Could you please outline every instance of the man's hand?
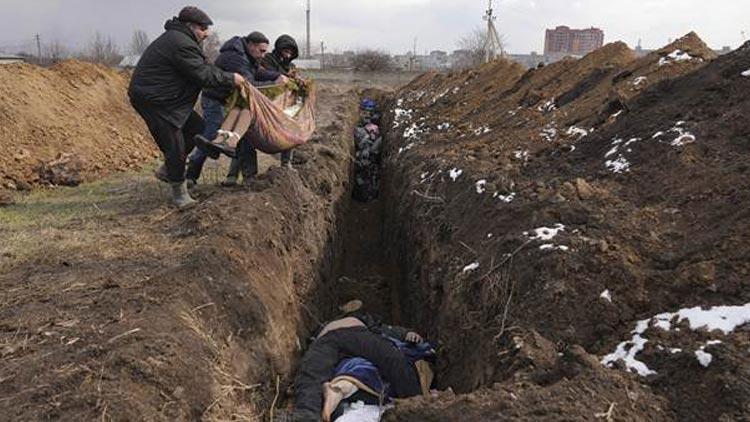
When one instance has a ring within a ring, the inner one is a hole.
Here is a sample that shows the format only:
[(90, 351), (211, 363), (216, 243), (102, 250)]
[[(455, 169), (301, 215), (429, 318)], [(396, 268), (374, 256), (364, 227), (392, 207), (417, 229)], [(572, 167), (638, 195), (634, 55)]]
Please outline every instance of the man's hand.
[(238, 87), (239, 87), (245, 84), (246, 82), (245, 78), (241, 75), (237, 73), (234, 73), (234, 85)]
[(275, 84), (284, 85), (289, 81), (289, 78), (284, 75), (280, 75), (275, 81)]
[(406, 334), (405, 339), (407, 342), (414, 343), (420, 343), (424, 340), (423, 339), (418, 333), (414, 332), (410, 332)]

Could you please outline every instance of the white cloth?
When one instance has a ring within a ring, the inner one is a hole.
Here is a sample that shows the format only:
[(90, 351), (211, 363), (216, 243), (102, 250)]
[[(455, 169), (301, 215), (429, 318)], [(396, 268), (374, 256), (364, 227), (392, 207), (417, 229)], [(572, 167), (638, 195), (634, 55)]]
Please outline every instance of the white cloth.
[(382, 413), (386, 411), (390, 406), (381, 407), (376, 405), (367, 405), (360, 401), (345, 406), (343, 415), (334, 422), (379, 422), (381, 419)]

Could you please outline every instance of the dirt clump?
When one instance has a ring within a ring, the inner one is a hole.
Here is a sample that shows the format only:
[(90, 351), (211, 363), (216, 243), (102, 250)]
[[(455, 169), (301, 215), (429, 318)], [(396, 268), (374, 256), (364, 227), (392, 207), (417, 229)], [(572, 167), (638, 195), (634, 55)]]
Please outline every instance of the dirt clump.
[[(19, 184), (43, 185), (48, 184), (75, 184), (119, 171), (138, 168), (158, 155), (158, 151), (144, 124), (130, 106), (126, 92), (129, 81), (129, 74), (98, 65), (75, 61), (66, 61), (49, 68), (43, 68), (28, 64), (13, 64), (0, 67), (0, 90), (4, 93), (0, 103), (0, 136), (6, 147), (6, 152), (0, 159), (0, 186), (16, 190)], [(48, 173), (51, 166), (56, 174), (62, 170), (60, 154), (65, 154), (77, 163), (74, 167), (66, 166), (64, 177)]]
[[(745, 92), (750, 80), (741, 74), (750, 68), (750, 44), (718, 59), (693, 33), (646, 57), (636, 60), (622, 44), (612, 44), (580, 60), (567, 60), (522, 74), (499, 96), (469, 112), (450, 96), (434, 104), (425, 100), (448, 87), (426, 83), (407, 87), (397, 94), (391, 115), (384, 192), (392, 206), (387, 215), (387, 240), (404, 239), (394, 253), (407, 277), (401, 292), (406, 302), (425, 305), (403, 316), (442, 342), (440, 385), (461, 394), (459, 410), (491, 420), (493, 396), (500, 402), (511, 402), (491, 386), (509, 384), (524, 370), (512, 339), (520, 333), (536, 332), (563, 353), (577, 345), (601, 366), (587, 388), (606, 395), (614, 379), (626, 379), (651, 392), (640, 394), (643, 413), (624, 414), (628, 397), (614, 398), (614, 418), (692, 420), (747, 418), (748, 413), (747, 360), (739, 357), (747, 340), (741, 324), (725, 333), (681, 325), (665, 334), (660, 316), (687, 313), (686, 309), (741, 312), (750, 299), (746, 284), (749, 231), (742, 221), (748, 196), (747, 118), (750, 108)], [(515, 396), (542, 394), (548, 398), (541, 407), (558, 406), (563, 418), (587, 418), (547, 392), (579, 378), (554, 378), (529, 386), (513, 384)], [(459, 88), (480, 98), (485, 87), (470, 83)], [(606, 361), (620, 347), (632, 354)], [(489, 405), (490, 410), (470, 405), (474, 398)], [(442, 405), (432, 401), (420, 410), (438, 409)], [(602, 404), (588, 403), (587, 408), (601, 412)], [(530, 413), (512, 413), (514, 418), (529, 418)]]

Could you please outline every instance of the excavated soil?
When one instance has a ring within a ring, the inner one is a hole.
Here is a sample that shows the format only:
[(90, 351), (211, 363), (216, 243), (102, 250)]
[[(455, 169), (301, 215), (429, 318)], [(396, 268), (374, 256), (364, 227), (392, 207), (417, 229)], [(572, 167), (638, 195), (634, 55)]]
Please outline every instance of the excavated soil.
[(4, 152), (0, 158), (0, 188), (26, 190), (35, 185), (74, 185), (120, 171), (136, 169), (157, 156), (158, 151), (142, 120), (133, 110), (126, 96), (129, 75), (103, 66), (75, 61), (66, 61), (47, 69), (28, 64), (0, 65), (0, 91), (3, 97), (0, 103), (0, 131)]
[[(82, 210), (67, 220), (51, 222), (38, 229), (33, 222), (27, 229), (9, 229), (19, 217), (35, 215), (57, 196), (35, 204), (24, 199), (6, 209), (4, 235), (19, 242), (3, 245), (0, 255), (0, 354), (0, 412), (11, 420), (218, 420), (267, 418), (274, 398), (281, 404), (301, 347), (313, 323), (329, 315), (335, 304), (330, 298), (335, 258), (341, 249), (340, 220), (349, 203), (352, 143), (350, 135), (356, 118), (357, 93), (340, 87), (324, 86), (320, 88), (319, 128), (310, 143), (297, 150), (295, 171), (273, 167), (247, 188), (227, 190), (204, 183), (195, 194), (202, 201), (196, 209), (180, 213), (165, 205), (166, 190), (150, 179), (132, 178), (108, 190), (105, 197), (80, 204), (65, 203), (65, 207), (80, 206)], [(26, 242), (29, 236), (39, 236), (37, 242)]]
[[(668, 332), (652, 326), (641, 335), (647, 340), (643, 351), (634, 355), (654, 373), (644, 376), (629, 372), (622, 361), (606, 367), (601, 359), (632, 338), (637, 322), (665, 313), (693, 307), (740, 306), (750, 303), (747, 212), (750, 125), (748, 100), (750, 45), (718, 59), (693, 33), (644, 58), (635, 59), (624, 44), (611, 44), (579, 60), (567, 60), (525, 73), (514, 64), (498, 61), (473, 70), (445, 75), (427, 74), (401, 90), (393, 100), (385, 175), (387, 241), (406, 278), (400, 290), (406, 322), (423, 328), (441, 343), (439, 385), (456, 392), (406, 402), (385, 420), (743, 420), (750, 417), (750, 360), (747, 324), (731, 332), (692, 330), (685, 322)], [(538, 228), (548, 228), (546, 239), (532, 239)], [(707, 354), (713, 359), (706, 366), (697, 359)]]

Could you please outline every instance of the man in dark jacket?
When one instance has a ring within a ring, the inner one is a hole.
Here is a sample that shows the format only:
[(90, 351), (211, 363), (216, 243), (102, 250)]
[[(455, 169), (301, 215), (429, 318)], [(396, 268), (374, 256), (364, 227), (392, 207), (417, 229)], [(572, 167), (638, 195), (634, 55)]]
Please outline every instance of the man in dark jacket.
[[(269, 42), (265, 35), (256, 31), (245, 37), (235, 36), (223, 44), (220, 50), (220, 54), (214, 64), (225, 71), (240, 73), (249, 82), (255, 86), (269, 85), (275, 83), (285, 83), (287, 78), (279, 72), (265, 69), (259, 67), (260, 60), (266, 55)], [(201, 103), (206, 123), (202, 136), (208, 140), (214, 140), (224, 118), (224, 104), (233, 91), (231, 87), (216, 87), (203, 90)], [(199, 148), (190, 155), (186, 177), (189, 185), (196, 184), (208, 154)], [(254, 157), (255, 150), (249, 148), (243, 140), (238, 148), (238, 155), (250, 156), (253, 161), (247, 161), (249, 169), (242, 172), (246, 175), (257, 173), (257, 161)], [(238, 172), (240, 163), (233, 160), (233, 168)]]
[[(260, 65), (266, 69), (279, 72), (284, 75), (291, 78), (297, 78), (296, 67), (293, 62), (299, 55), (299, 51), (297, 43), (290, 35), (285, 34), (278, 37), (274, 45), (274, 51), (266, 55)], [(291, 168), (291, 163), (293, 151), (291, 149), (281, 153), (281, 163), (282, 167)]]
[(165, 23), (166, 32), (149, 45), (136, 66), (128, 91), (131, 103), (144, 120), (165, 158), (165, 163), (155, 174), (160, 180), (170, 183), (172, 187), (172, 199), (177, 208), (191, 207), (195, 202), (188, 193), (184, 181), (186, 155), (194, 148), (193, 137), (203, 130), (203, 120), (193, 109), (201, 89), (205, 87), (224, 87), (229, 90), (234, 85), (240, 86), (245, 80), (240, 74), (228, 72), (207, 63), (199, 44), (209, 35), (208, 27), (213, 24), (207, 14), (195, 7), (184, 7), (178, 15)]

